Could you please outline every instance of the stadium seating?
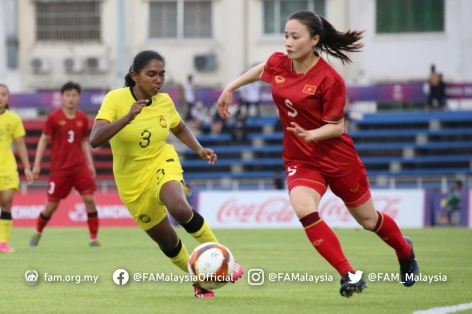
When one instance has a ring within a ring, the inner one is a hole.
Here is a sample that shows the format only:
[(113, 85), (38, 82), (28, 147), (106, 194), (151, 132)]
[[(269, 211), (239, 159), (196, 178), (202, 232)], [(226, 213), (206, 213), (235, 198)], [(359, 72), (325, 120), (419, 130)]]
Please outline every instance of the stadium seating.
[[(352, 130), (348, 134), (352, 137), (359, 155), (366, 166), (371, 180), (375, 182), (378, 177), (396, 178), (409, 177), (409, 181), (419, 178), (430, 177), (443, 177), (472, 176), (472, 112), (462, 111), (460, 112), (413, 112), (368, 114), (359, 119), (351, 120)], [(270, 182), (275, 169), (283, 169), (282, 152), (283, 132), (275, 131), (277, 120), (266, 119), (265, 123), (275, 123), (268, 126), (253, 119), (252, 127), (257, 132), (251, 131), (247, 136), (248, 144), (233, 143), (229, 134), (203, 134), (197, 137), (203, 145), (214, 148), (220, 158), (216, 165), (209, 165), (189, 150), (184, 150), (182, 164), (186, 172), (186, 178), (191, 180), (222, 179), (242, 180), (253, 178)]]
[[(445, 176), (452, 178), (459, 176), (472, 176), (472, 112), (462, 111), (460, 112), (416, 112), (368, 114), (351, 121), (352, 130), (348, 133), (353, 139), (359, 155), (366, 166), (371, 182), (377, 182), (382, 177), (385, 185), (385, 178), (403, 178), (408, 177), (410, 181), (420, 178), (437, 178)], [(209, 134), (210, 126), (206, 123), (201, 129), (203, 133), (196, 136), (203, 146), (213, 148), (218, 155), (218, 163), (211, 165), (187, 148), (180, 153), (185, 179), (200, 185), (211, 185), (215, 188), (223, 182), (228, 186), (236, 182), (253, 187), (263, 185), (270, 186), (275, 170), (283, 170), (282, 152), (283, 134), (280, 129), (277, 116), (267, 116), (260, 118), (248, 118), (247, 141), (235, 142), (231, 137), (229, 125), (222, 134)], [(97, 172), (97, 180), (113, 180), (111, 150), (108, 144), (103, 147), (92, 151)], [(44, 121), (34, 120), (24, 122), (27, 133), (26, 140), (30, 161), (33, 161), (37, 143), (40, 136)], [(43, 159), (41, 179), (46, 180), (49, 172), (50, 152), (48, 148)]]

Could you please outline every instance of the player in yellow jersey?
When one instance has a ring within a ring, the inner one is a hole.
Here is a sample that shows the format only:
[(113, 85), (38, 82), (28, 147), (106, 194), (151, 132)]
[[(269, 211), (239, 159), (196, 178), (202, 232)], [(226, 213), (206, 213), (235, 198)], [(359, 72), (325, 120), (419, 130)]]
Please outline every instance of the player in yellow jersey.
[(0, 253), (9, 253), (14, 252), (13, 248), (9, 247), (8, 242), (12, 227), (12, 216), (11, 211), (14, 192), (19, 190), (20, 181), (15, 158), (11, 146), (12, 142), (14, 142), (21, 160), (24, 166), (24, 172), (29, 186), (33, 181), (33, 176), (31, 171), (24, 140), (25, 132), (21, 119), (17, 114), (11, 112), (8, 105), (9, 99), (9, 92), (6, 85), (0, 84), (0, 178), (0, 206), (1, 210), (0, 217)]
[[(168, 94), (159, 92), (165, 80), (165, 60), (158, 52), (148, 50), (136, 54), (129, 72), (125, 78), (125, 87), (111, 91), (107, 94), (95, 119), (89, 142), (94, 149), (109, 141), (112, 149), (113, 159), (113, 170), (120, 197), (139, 226), (155, 241), (166, 256), (178, 267), (186, 273), (189, 255), (170, 222), (167, 211), (200, 243), (211, 242), (218, 242), (208, 225), (200, 214), (192, 209), (186, 200), (183, 172), (178, 155), (172, 145), (165, 143), (170, 132), (202, 158), (208, 160), (211, 165), (217, 161), (217, 155), (210, 148), (203, 148), (181, 118)], [(210, 298), (214, 296), (214, 292), (194, 285), (195, 298)], [(237, 263), (233, 277), (234, 281), (242, 276), (242, 269)]]

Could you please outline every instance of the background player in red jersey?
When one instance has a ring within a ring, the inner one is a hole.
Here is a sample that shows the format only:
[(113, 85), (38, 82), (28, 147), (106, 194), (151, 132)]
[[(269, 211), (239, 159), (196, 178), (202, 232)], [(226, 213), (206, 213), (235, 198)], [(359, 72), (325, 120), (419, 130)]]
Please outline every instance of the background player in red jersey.
[(51, 149), (51, 169), (47, 191), (48, 198), (45, 208), (39, 215), (35, 232), (30, 239), (30, 246), (37, 246), (43, 230), (51, 217), (58, 207), (61, 199), (67, 197), (73, 187), (80, 193), (86, 208), (88, 217), (87, 221), (90, 233), (90, 246), (98, 247), (102, 246), (97, 237), (99, 222), (93, 193), (97, 189), (94, 181), (95, 173), (88, 140), (88, 118), (86, 113), (76, 109), (80, 99), (81, 86), (73, 82), (68, 82), (61, 88), (63, 107), (50, 113), (48, 117), (38, 144), (33, 170), (34, 177), (38, 178), (41, 168), (41, 161), (49, 140)]
[(400, 274), (405, 286), (414, 285), (414, 275), (418, 274), (419, 268), (416, 261), (411, 240), (403, 235), (394, 220), (386, 214), (375, 211), (371, 196), (365, 168), (358, 156), (351, 137), (344, 131), (344, 122), (345, 86), (343, 78), (319, 55), (323, 52), (338, 59), (344, 63), (352, 61), (342, 51), (354, 52), (360, 50), (363, 46), (359, 41), (364, 33), (357, 31), (339, 32), (325, 19), (310, 11), (301, 11), (290, 15), (285, 27), (285, 47), (288, 54), (274, 53), (265, 63), (259, 64), (228, 85), (218, 100), (219, 112), (224, 119), (230, 115), (228, 108), (231, 101), (233, 91), (242, 86), (261, 79), (271, 84), (273, 98), (278, 108), (281, 122), (284, 130), (284, 142), (283, 155), (291, 204), (305, 229), (306, 235), (315, 248), (342, 276), (340, 292), (342, 296), (349, 297), (355, 292), (361, 292), (366, 286), (365, 281), (354, 270), (344, 255), (339, 241), (335, 234), (319, 216), (318, 211), (320, 200), (329, 186), (334, 193), (343, 200), (352, 215), (363, 228), (374, 232), (385, 242), (395, 250), (400, 264)]

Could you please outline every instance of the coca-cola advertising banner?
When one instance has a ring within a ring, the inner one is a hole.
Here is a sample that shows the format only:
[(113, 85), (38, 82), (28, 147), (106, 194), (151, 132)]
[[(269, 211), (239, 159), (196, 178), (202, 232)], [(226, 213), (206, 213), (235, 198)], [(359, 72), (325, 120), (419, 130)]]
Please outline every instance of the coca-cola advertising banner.
[[(97, 207), (98, 215), (100, 219), (100, 226), (111, 226), (109, 227), (124, 226), (137, 227), (136, 223), (132, 218), (127, 209), (123, 204), (116, 190), (108, 193), (95, 192), (95, 198)], [(39, 214), (44, 208), (46, 200), (46, 191), (36, 191), (32, 190), (24, 194), (16, 193), (13, 200), (12, 215), (15, 227), (32, 227), (36, 225), (36, 221)], [(87, 211), (80, 195), (73, 191), (66, 199), (62, 200), (58, 208), (47, 225), (50, 226), (58, 226), (65, 227), (69, 226), (82, 227), (87, 227)]]
[[(299, 228), (301, 225), (291, 206), (287, 191), (237, 191), (233, 192), (221, 191), (204, 191), (199, 193), (197, 202), (199, 211), (211, 227), (220, 228)], [(422, 228), (424, 212), (424, 190), (371, 190), (375, 206), (378, 211), (386, 213), (393, 218), (401, 228)], [(344, 228), (359, 227), (342, 201), (329, 190), (322, 198), (319, 210), (321, 218), (331, 227)]]

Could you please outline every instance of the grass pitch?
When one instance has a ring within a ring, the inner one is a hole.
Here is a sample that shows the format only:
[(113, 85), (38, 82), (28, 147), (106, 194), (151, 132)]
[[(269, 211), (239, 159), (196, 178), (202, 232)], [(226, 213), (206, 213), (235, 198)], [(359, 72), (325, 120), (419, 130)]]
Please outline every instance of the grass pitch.
[[(38, 247), (32, 248), (27, 244), (32, 229), (14, 228), (10, 240), (10, 245), (17, 250), (11, 254), (0, 254), (0, 312), (5, 313), (411, 313), (418, 310), (471, 302), (472, 230), (445, 228), (413, 230), (403, 230), (404, 234), (412, 237), (421, 273), (426, 276), (437, 275), (448, 281), (418, 282), (410, 289), (395, 281), (369, 281), (368, 273), (397, 273), (399, 266), (394, 252), (376, 236), (370, 232), (359, 230), (336, 230), (346, 255), (355, 268), (363, 271), (368, 287), (362, 294), (355, 294), (350, 300), (339, 295), (339, 275), (311, 246), (302, 229), (291, 230), (213, 230), (220, 241), (230, 248), (238, 262), (243, 266), (245, 273), (240, 280), (215, 291), (215, 299), (197, 299), (193, 297), (193, 289), (189, 282), (136, 282), (131, 278), (135, 272), (185, 275), (171, 263), (144, 232), (136, 228), (101, 228), (99, 235), (105, 246), (101, 248), (88, 247), (88, 229), (46, 228)], [(268, 280), (269, 273), (293, 273), (334, 278), (332, 282), (296, 282), (288, 281), (272, 282)], [(98, 275), (98, 282), (50, 282), (43, 280), (46, 273), (50, 275), (73, 276)], [(265, 283), (258, 286), (251, 286), (248, 282), (249, 269), (261, 269), (265, 271)], [(113, 271), (120, 268), (127, 270), (131, 277), (127, 285), (119, 286), (112, 281)], [(199, 244), (179, 227), (179, 233), (189, 252)], [(32, 286), (27, 284), (24, 277), (26, 271), (35, 269), (39, 274), (39, 282)]]

